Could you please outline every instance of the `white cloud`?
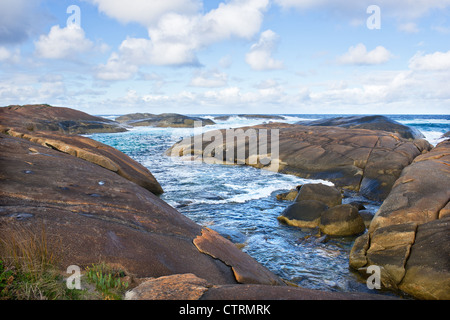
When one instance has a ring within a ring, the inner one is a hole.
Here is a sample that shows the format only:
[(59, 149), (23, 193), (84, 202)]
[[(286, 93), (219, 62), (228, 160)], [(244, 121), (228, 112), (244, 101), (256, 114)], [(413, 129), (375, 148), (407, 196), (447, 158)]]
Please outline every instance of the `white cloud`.
[[(395, 1), (389, 0), (379, 0), (375, 2), (381, 9), (381, 15), (402, 19), (415, 19), (426, 15), (430, 10), (446, 8), (450, 6), (450, 0), (418, 0), (414, 1), (408, 0), (399, 0)], [(374, 4), (374, 0), (274, 0), (278, 5), (285, 9), (294, 8), (302, 10), (316, 9), (327, 10), (327, 9), (333, 12), (339, 12), (340, 14), (349, 15), (364, 14), (367, 7)]]
[(74, 58), (79, 53), (85, 52), (92, 49), (94, 45), (89, 39), (85, 38), (85, 34), (83, 29), (74, 24), (63, 28), (57, 25), (52, 27), (48, 35), (41, 35), (38, 41), (35, 42), (36, 54), (40, 57), (50, 59), (59, 59)]
[(337, 59), (338, 63), (344, 64), (361, 65), (372, 65), (386, 63), (391, 59), (392, 55), (387, 49), (382, 46), (378, 46), (371, 51), (367, 51), (365, 44), (360, 43), (355, 46), (351, 46), (348, 51), (343, 55)]
[(202, 2), (199, 0), (168, 0), (160, 1), (138, 0), (129, 0), (125, 1), (121, 0), (88, 0), (92, 3), (98, 6), (99, 11), (123, 23), (136, 22), (147, 27), (149, 27), (157, 23), (162, 16), (168, 13), (186, 14), (189, 15), (197, 13), (202, 7)]
[(201, 72), (197, 72), (197, 74), (192, 78), (190, 82), (190, 86), (197, 87), (212, 88), (223, 87), (227, 85), (227, 81), (228, 79), (227, 74), (216, 71), (206, 71)]
[(250, 50), (246, 56), (246, 62), (250, 65), (252, 69), (257, 70), (268, 70), (279, 69), (283, 68), (283, 61), (275, 60), (272, 55), (276, 48), (279, 38), (277, 34), (271, 30), (267, 30), (262, 33), (258, 42), (252, 45)]
[(419, 32), (419, 29), (416, 23), (412, 22), (407, 22), (409, 23), (404, 23), (399, 25), (398, 29), (401, 31), (408, 33), (415, 33)]
[(249, 39), (259, 31), (263, 18), (263, 13), (269, 5), (269, 0), (232, 0), (226, 3), (221, 3), (218, 7), (204, 14), (182, 14), (174, 12), (165, 13), (160, 16), (157, 22), (148, 28), (149, 38), (128, 38), (123, 41), (118, 50), (110, 59), (107, 64), (99, 67), (105, 72), (125, 65), (132, 66), (132, 70), (144, 65), (194, 65), (198, 64), (196, 52), (210, 45), (233, 37)]
[(450, 71), (450, 50), (446, 52), (437, 52), (430, 54), (423, 55), (423, 53), (418, 53), (411, 58), (409, 62), (409, 68), (413, 70), (428, 71)]
[(13, 51), (11, 51), (6, 48), (2, 46), (0, 46), (0, 62), (17, 63), (20, 61), (20, 49), (16, 49)]
[(64, 99), (67, 94), (66, 86), (64, 82), (64, 78), (60, 75), (54, 75), (50, 74), (43, 77), (22, 74), (18, 74), (6, 78), (0, 79), (0, 99), (4, 105), (13, 104), (24, 104), (41, 103)]
[(129, 65), (124, 61), (120, 59), (116, 52), (112, 54), (105, 65), (100, 65), (97, 69), (96, 78), (103, 80), (125, 80), (129, 79), (138, 71), (138, 67), (134, 65)]
[(222, 68), (229, 68), (232, 64), (232, 58), (229, 54), (221, 58), (219, 62), (219, 66)]

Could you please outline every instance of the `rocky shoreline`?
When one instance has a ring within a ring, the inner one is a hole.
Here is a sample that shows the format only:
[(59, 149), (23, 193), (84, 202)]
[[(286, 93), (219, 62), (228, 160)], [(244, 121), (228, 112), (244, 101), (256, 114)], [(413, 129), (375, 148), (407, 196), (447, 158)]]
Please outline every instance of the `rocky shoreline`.
[[(159, 198), (164, 189), (146, 168), (115, 149), (77, 134), (93, 132), (120, 132), (126, 130), (120, 123), (92, 116), (70, 109), (40, 105), (36, 106), (13, 106), (0, 108), (0, 178), (1, 192), (0, 227), (25, 226), (37, 232), (44, 225), (49, 235), (48, 244), (61, 258), (59, 262), (62, 270), (73, 264), (84, 266), (100, 261), (117, 265), (138, 280), (126, 299), (259, 299), (301, 300), (306, 299), (385, 299), (383, 295), (325, 292), (295, 287), (278, 277), (216, 232), (195, 224)], [(447, 141), (433, 148), (423, 139), (405, 139), (391, 132), (364, 129), (276, 124), (255, 127), (267, 129), (280, 128), (280, 144), (281, 172), (292, 173), (309, 178), (328, 178), (339, 188), (353, 190), (384, 202), (367, 231), (356, 240), (351, 257), (351, 267), (363, 271), (371, 262), (383, 267), (383, 274), (404, 274), (384, 283), (387, 289), (392, 282), (398, 288), (420, 299), (449, 299), (448, 241), (438, 240), (442, 246), (434, 245), (434, 251), (424, 259), (423, 255), (439, 238), (446, 239), (449, 233), (448, 209), (449, 145)], [(405, 186), (407, 200), (402, 201), (421, 212), (428, 210), (435, 212), (419, 219), (412, 218), (406, 213), (388, 209), (399, 203), (399, 194), (405, 197)], [(382, 247), (388, 238), (382, 238), (387, 233), (397, 242), (389, 247)], [(297, 197), (295, 201), (314, 201)], [(336, 202), (331, 209), (343, 205)], [(445, 285), (437, 289), (437, 281)], [(387, 252), (393, 260), (385, 259)], [(327, 221), (321, 214), (322, 224)]]
[[(301, 195), (304, 185), (279, 197), (285, 197), (294, 202), (278, 218), (281, 222), (302, 228), (316, 228), (326, 234), (359, 236), (356, 240), (350, 256), (350, 267), (367, 277), (367, 268), (374, 265), (380, 268), (383, 287), (389, 290), (400, 291), (419, 299), (450, 299), (450, 274), (448, 238), (450, 234), (449, 206), (450, 194), (450, 158), (450, 145), (448, 139), (433, 147), (416, 132), (380, 116), (372, 117), (360, 117), (361, 124), (355, 116), (348, 119), (339, 118), (318, 122), (295, 124), (276, 123), (239, 128), (245, 133), (254, 130), (279, 130), (279, 160), (278, 171), (306, 178), (330, 180), (343, 193), (350, 189), (372, 200), (379, 201), (382, 205), (371, 221), (365, 223), (355, 206), (340, 204), (340, 198), (334, 203), (327, 203), (326, 199), (331, 198), (335, 191), (315, 191), (306, 196)], [(226, 150), (226, 144), (208, 143), (211, 133), (206, 132), (207, 139), (195, 137), (182, 140), (168, 150), (167, 154), (173, 156), (188, 156), (192, 159), (210, 157), (211, 149), (217, 151)], [(236, 145), (247, 152), (245, 161), (238, 159), (235, 152), (233, 158), (222, 157), (217, 163), (248, 165), (264, 169), (268, 167), (267, 163), (251, 161), (249, 139), (244, 139)], [(270, 143), (258, 141), (259, 148), (270, 150)], [(224, 129), (218, 135), (227, 136)], [(196, 138), (204, 144), (195, 144)]]

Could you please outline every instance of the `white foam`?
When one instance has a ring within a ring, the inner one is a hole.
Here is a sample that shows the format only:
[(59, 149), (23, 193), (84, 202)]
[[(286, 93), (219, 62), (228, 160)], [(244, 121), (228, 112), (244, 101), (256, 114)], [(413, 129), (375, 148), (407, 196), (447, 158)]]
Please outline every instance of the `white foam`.
[(440, 124), (449, 125), (450, 127), (450, 120), (444, 119), (412, 119), (408, 120), (395, 120), (398, 122), (406, 125), (417, 124), (429, 125), (430, 124)]
[(427, 141), (434, 146), (435, 146), (442, 141), (446, 139), (447, 138), (442, 138), (443, 134), (442, 132), (438, 131), (421, 131)]

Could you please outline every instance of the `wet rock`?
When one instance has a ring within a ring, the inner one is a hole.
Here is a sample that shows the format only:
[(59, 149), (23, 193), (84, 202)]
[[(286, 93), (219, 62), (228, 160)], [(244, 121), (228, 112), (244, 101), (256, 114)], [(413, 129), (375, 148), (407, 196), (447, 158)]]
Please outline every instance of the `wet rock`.
[(373, 219), (375, 213), (369, 210), (359, 210), (359, 214), (362, 218), (367, 229), (368, 227), (369, 229), (370, 224)]
[(363, 205), (366, 203), (359, 201), (352, 201), (348, 203), (353, 206), (359, 211), (365, 210), (367, 208)]
[(281, 279), (276, 276), (263, 266), (258, 263), (240, 250), (229, 241), (221, 236), (216, 232), (207, 228), (203, 228), (201, 235), (196, 237), (193, 242), (200, 252), (202, 252), (230, 266), (238, 283), (246, 283), (274, 285), (284, 285)]
[(329, 208), (325, 203), (315, 200), (304, 200), (302, 201), (296, 202), (285, 209), (277, 219), (281, 222), (289, 225), (298, 227), (303, 228), (315, 228), (319, 226), (321, 217), (324, 212)]
[(282, 193), (276, 195), (276, 198), (279, 200), (294, 201), (298, 194), (298, 190), (296, 189), (292, 189), (288, 192)]
[(329, 207), (336, 206), (342, 204), (342, 196), (340, 191), (334, 187), (319, 183), (315, 184), (304, 184), (299, 191), (295, 201), (298, 202), (305, 200), (315, 200), (320, 201), (324, 203)]
[(321, 231), (326, 234), (334, 236), (349, 236), (361, 234), (365, 230), (365, 226), (364, 222), (362, 218), (359, 214), (357, 209), (353, 206), (348, 204), (344, 204), (342, 205), (338, 205), (330, 208), (321, 215), (320, 222), (319, 226)]

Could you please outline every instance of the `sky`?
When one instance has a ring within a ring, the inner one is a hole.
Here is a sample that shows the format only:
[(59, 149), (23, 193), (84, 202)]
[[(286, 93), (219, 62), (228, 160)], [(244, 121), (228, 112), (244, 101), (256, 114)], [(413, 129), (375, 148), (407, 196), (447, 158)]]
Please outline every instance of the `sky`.
[(47, 103), (54, 106), (69, 107), (96, 115), (123, 114), (136, 112), (202, 114), (450, 114), (450, 0), (203, 0), (0, 0), (0, 105)]

